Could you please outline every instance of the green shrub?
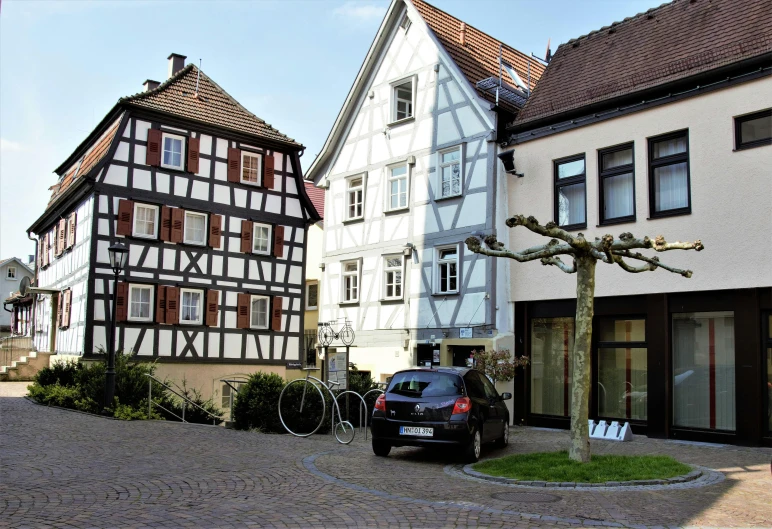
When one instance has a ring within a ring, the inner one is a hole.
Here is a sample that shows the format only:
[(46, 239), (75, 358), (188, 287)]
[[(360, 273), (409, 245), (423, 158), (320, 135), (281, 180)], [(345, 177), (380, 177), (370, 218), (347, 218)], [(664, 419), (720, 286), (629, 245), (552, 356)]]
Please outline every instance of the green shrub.
[(147, 398), (136, 408), (122, 404), (117, 400), (114, 409), (114, 416), (116, 419), (132, 421), (133, 420), (163, 420), (164, 418), (156, 412), (155, 407), (148, 418)]
[[(186, 405), (184, 418), (188, 422), (206, 424), (218, 424), (222, 423), (222, 412), (214, 403), (213, 399), (203, 399), (199, 390), (187, 387), (186, 380), (182, 380), (182, 387), (170, 381), (164, 381), (168, 386), (174, 386), (176, 391), (184, 396), (195, 404), (196, 406), (186, 403), (180, 398), (175, 395), (168, 393), (164, 393), (165, 397), (161, 405), (172, 412), (179, 417), (182, 417), (183, 405)], [(166, 418), (170, 420), (179, 420), (169, 413), (161, 410), (161, 414)], [(211, 416), (218, 417), (215, 419)]]
[(76, 378), (83, 365), (75, 361), (57, 361), (52, 366), (41, 369), (37, 374), (34, 381), (41, 386), (48, 386), (56, 384), (63, 386), (72, 386), (76, 385)]
[(250, 376), (247, 382), (241, 385), (233, 405), (233, 415), (236, 428), (241, 430), (258, 429), (262, 431), (279, 433), (285, 431), (279, 420), (277, 409), (278, 399), (283, 387), (286, 383), (281, 377), (273, 373), (258, 372)]
[(48, 386), (38, 386), (33, 390), (29, 394), (39, 402), (51, 406), (55, 406), (76, 409), (75, 404), (80, 398), (80, 388), (77, 386), (66, 387), (56, 383)]

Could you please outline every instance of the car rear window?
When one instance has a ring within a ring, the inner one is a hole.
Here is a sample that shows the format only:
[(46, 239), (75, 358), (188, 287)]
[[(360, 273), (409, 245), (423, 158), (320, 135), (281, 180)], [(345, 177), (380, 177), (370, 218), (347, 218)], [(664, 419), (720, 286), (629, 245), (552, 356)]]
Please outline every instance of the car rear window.
[(457, 396), (463, 393), (463, 383), (460, 377), (453, 374), (428, 371), (408, 371), (395, 374), (387, 391), (389, 393), (395, 393), (428, 397), (431, 396)]

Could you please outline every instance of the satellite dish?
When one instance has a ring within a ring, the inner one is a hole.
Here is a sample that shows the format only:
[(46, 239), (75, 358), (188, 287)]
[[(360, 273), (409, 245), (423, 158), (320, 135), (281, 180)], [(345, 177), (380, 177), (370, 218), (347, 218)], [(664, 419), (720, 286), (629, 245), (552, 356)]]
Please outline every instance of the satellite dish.
[(25, 276), (21, 279), (19, 291), (21, 295), (21, 296), (25, 296), (29, 293), (30, 287), (30, 278), (27, 276)]

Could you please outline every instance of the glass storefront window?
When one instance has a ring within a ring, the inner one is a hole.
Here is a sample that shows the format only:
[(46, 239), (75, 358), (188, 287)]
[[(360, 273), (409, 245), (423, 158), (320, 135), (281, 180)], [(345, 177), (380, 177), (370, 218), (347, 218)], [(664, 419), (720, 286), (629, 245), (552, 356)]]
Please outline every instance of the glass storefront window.
[(535, 318), (531, 322), (531, 413), (564, 416), (570, 416), (571, 377), (572, 371), (571, 353), (573, 349), (575, 327), (573, 318)]
[(597, 395), (599, 416), (617, 419), (647, 420), (647, 349), (645, 345), (645, 319), (629, 320), (603, 320), (599, 322), (598, 376)]
[(733, 311), (672, 314), (673, 362), (673, 422), (675, 426), (735, 431), (735, 348)]
[(772, 314), (768, 316), (767, 326), (766, 371), (767, 375), (766, 380), (767, 402), (768, 430), (772, 434)]

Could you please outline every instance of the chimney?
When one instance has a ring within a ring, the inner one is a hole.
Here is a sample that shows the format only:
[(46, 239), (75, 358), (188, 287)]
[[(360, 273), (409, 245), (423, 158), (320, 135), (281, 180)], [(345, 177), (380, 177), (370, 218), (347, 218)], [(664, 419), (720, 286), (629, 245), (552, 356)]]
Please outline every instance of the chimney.
[(148, 92), (157, 88), (160, 84), (160, 82), (148, 79), (143, 83), (144, 91), (144, 92)]
[(461, 46), (465, 46), (465, 41), (466, 25), (463, 21), (460, 24), (460, 29), (459, 38)]
[(171, 53), (168, 58), (168, 78), (170, 78), (179, 72), (180, 70), (184, 68), (186, 56), (180, 55), (175, 53)]

